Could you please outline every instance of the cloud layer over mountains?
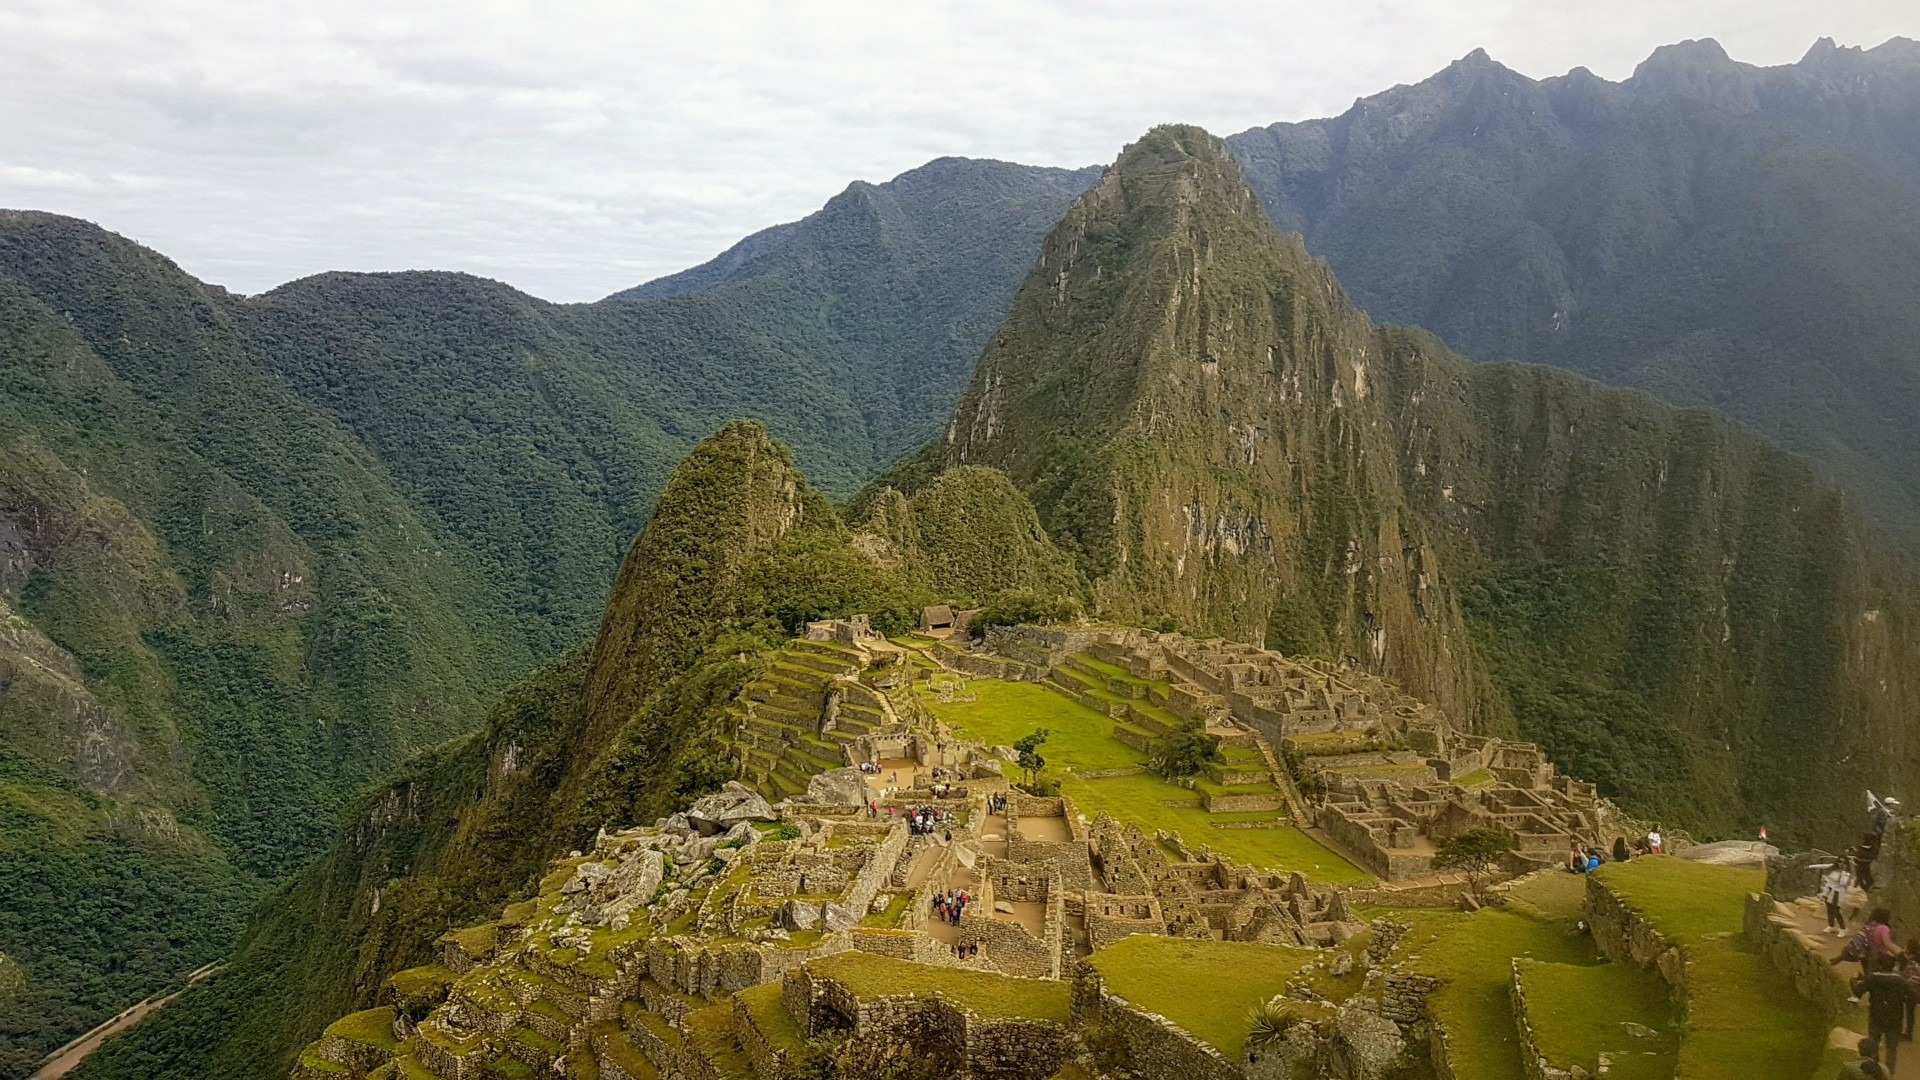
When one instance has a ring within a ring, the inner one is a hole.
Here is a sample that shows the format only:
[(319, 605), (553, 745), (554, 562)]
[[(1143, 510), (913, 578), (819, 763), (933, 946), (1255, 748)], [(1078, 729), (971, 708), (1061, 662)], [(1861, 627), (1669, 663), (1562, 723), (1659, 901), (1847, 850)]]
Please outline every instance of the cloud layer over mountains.
[(1655, 44), (1712, 33), (1740, 60), (1791, 62), (1820, 34), (1866, 45), (1914, 28), (1879, 0), (1854, 0), (1775, 12), (1762, 22), (1726, 0), (1608, 6), (1481, 0), (1440, 11), (1404, 0), (1362, 5), (1219, 3), (1202, 10), (1101, 0), (955, 5), (938, 11), (879, 4), (698, 6), (431, 2), (396, 9), (366, 1), (262, 7), (221, 0), (22, 0), (0, 15), (0, 205), (81, 215), (170, 253), (195, 275), (251, 293), (324, 269), (460, 269), (502, 279), (552, 300), (587, 300), (700, 261), (757, 227), (800, 217), (854, 178), (879, 181), (944, 153), (1073, 166), (1100, 160), (1148, 124), (1177, 118), (1224, 131), (1339, 112), (1357, 96), (1421, 77), (1477, 47), (1536, 77), (1582, 65), (1621, 79)]

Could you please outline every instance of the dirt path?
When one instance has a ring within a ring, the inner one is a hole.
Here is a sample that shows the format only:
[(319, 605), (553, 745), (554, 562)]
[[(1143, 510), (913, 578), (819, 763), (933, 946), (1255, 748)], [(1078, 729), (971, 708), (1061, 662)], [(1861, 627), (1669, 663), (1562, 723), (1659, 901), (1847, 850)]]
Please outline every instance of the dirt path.
[[(76, 1067), (108, 1038), (130, 1028), (183, 993), (184, 989), (157, 999), (150, 998), (137, 1003), (56, 1051), (46, 1059), (39, 1069), (30, 1076), (28, 1080), (52, 1080), (65, 1075)], [(225, 965), (210, 964), (188, 975), (188, 987), (215, 973)]]

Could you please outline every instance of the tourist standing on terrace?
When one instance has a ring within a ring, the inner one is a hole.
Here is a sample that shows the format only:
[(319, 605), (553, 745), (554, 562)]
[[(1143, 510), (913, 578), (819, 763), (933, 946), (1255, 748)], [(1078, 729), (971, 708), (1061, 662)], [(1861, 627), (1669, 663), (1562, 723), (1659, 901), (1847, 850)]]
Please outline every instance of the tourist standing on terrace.
[(1826, 932), (1836, 938), (1845, 934), (1846, 920), (1841, 908), (1853, 877), (1847, 868), (1847, 860), (1843, 855), (1829, 866), (1821, 877), (1818, 894), (1826, 909), (1827, 925)]
[(1646, 836), (1649, 854), (1657, 855), (1662, 854), (1664, 841), (1660, 830), (1660, 826), (1656, 823)]
[(1870, 832), (1863, 835), (1853, 852), (1856, 880), (1862, 890), (1871, 893), (1875, 886), (1873, 866), (1877, 859), (1880, 848), (1880, 837)]

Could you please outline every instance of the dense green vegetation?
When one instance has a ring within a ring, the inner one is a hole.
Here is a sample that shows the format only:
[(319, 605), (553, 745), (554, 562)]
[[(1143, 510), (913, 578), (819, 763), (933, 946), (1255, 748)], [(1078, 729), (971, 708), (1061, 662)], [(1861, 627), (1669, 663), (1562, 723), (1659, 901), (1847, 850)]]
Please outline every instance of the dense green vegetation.
[(1368, 97), (1339, 117), (1253, 129), (1228, 140), (1250, 183), (1279, 227), (1301, 233), (1375, 319), (1424, 326), (1475, 360), (1542, 362), (1648, 392), (1672, 404), (1715, 407), (1815, 461), (1909, 539), (1920, 534), (1920, 443), (1906, 418), (1920, 408), (1920, 376), (1912, 344), (1920, 332), (1920, 105), (1920, 43), (1897, 38), (1865, 52), (1822, 43), (1799, 64), (1762, 69), (1734, 62), (1711, 40), (1661, 48), (1624, 83), (1609, 83), (1584, 70), (1536, 82), (1476, 52), (1423, 82)]
[[(450, 927), (483, 920), (509, 902), (530, 896), (551, 857), (589, 842), (599, 826), (653, 821), (732, 774), (721, 744), (729, 704), (805, 618), (894, 611), (904, 619), (900, 596), (953, 587), (935, 575), (911, 574), (877, 554), (873, 534), (852, 531), (796, 470), (792, 453), (758, 424), (741, 421), (705, 440), (674, 470), (650, 519), (628, 552), (594, 644), (508, 689), (479, 732), (412, 759), (402, 774), (356, 804), (344, 832), (319, 862), (266, 904), (230, 968), (87, 1061), (76, 1077), (276, 1076), (327, 1021), (370, 1004), (384, 977), (434, 958), (433, 939)], [(989, 574), (1009, 575), (1046, 553), (1008, 549), (989, 554), (1006, 564)]]
[[(230, 933), (252, 899), (322, 851), (352, 795), (417, 749), (472, 729), (496, 689), (592, 634), (623, 546), (646, 517), (674, 461), (699, 437), (736, 416), (761, 416), (795, 443), (818, 475), (843, 493), (930, 432), (1022, 272), (1033, 244), (1091, 175), (953, 159), (879, 186), (859, 185), (814, 218), (755, 237), (700, 271), (701, 295), (668, 281), (601, 305), (552, 306), (494, 283), (456, 274), (325, 274), (249, 299), (194, 281), (157, 255), (81, 222), (42, 214), (0, 213), (0, 538), (12, 668), (0, 760), (25, 763), (0, 775), (1, 844), (36, 821), (62, 820), (61, 839), (35, 871), (82, 888), (97, 836), (117, 835), (116, 817), (150, 823), (141, 842), (197, 859), (208, 882), (176, 910), (149, 913), (184, 943)], [(18, 958), (35, 1015), (0, 1029), (1, 1076), (219, 951), (199, 943), (96, 992), (57, 973), (110, 967), (113, 953), (89, 935), (60, 935), (24, 890), (21, 909), (0, 910), (0, 952)], [(811, 593), (757, 570), (772, 624), (789, 624), (845, 600), (840, 580), (857, 566), (813, 567)], [(875, 613), (904, 626), (918, 597), (901, 592)], [(89, 805), (66, 782), (113, 802)]]
[(1221, 143), (1195, 128), (1159, 128), (1133, 145), (1051, 236), (941, 439), (881, 481), (914, 494), (952, 465), (997, 465), (1033, 500), (1045, 530), (1074, 555), (1102, 615), (1155, 626), (1163, 621), (1359, 663), (1487, 731), (1526, 736), (1630, 809), (1704, 831), (1747, 834), (1763, 823), (1792, 845), (1843, 840), (1849, 793), (1920, 768), (1910, 720), (1920, 702), (1916, 596), (1903, 565), (1808, 466), (1705, 412), (1678, 411), (1547, 368), (1467, 364), (1422, 331), (1374, 327), (1295, 239), (1276, 234)]

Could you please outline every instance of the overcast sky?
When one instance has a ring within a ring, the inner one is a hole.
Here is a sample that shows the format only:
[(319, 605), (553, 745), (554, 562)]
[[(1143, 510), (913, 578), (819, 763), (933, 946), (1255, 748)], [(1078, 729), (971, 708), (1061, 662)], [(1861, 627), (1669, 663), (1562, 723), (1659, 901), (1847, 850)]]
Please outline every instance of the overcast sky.
[(1535, 78), (1583, 65), (1610, 79), (1624, 78), (1656, 44), (1712, 35), (1737, 59), (1766, 65), (1795, 61), (1819, 35), (1857, 46), (1920, 33), (1920, 5), (1911, 0), (1347, 0), (1129, 3), (1116, 0), (973, 0), (967, 3), (595, 3), (410, 0), (0, 0), (0, 206), (51, 210), (89, 218), (162, 251), (202, 278), (251, 294), (320, 270), (458, 269), (498, 278), (552, 300), (587, 300), (705, 260), (753, 230), (806, 215), (854, 179), (879, 181), (946, 153), (1071, 166), (1110, 161), (1120, 146), (1157, 122), (1196, 122), (1222, 135), (1264, 123), (1337, 114), (1361, 96), (1423, 78), (1476, 47)]

